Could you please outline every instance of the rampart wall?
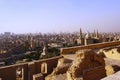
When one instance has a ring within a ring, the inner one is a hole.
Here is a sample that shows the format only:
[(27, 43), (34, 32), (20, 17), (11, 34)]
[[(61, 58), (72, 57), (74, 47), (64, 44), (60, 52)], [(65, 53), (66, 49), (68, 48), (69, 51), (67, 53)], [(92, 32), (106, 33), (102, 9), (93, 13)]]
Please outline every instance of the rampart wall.
[[(41, 67), (42, 63), (46, 63), (47, 65), (47, 73), (43, 74), (46, 75), (52, 72), (53, 71), (53, 67), (54, 69), (57, 65), (58, 59), (63, 57), (61, 56), (56, 57), (47, 59), (45, 59), (36, 61), (27, 63), (17, 64), (9, 66), (4, 67), (0, 67), (0, 77), (2, 80), (33, 80), (33, 75), (36, 74), (41, 73)], [(23, 69), (22, 73), (22, 77), (24, 78), (18, 79), (17, 79), (16, 72), (16, 71), (18, 68), (22, 68)]]
[(27, 76), (26, 78), (27, 74), (27, 70), (28, 72), (27, 67), (28, 67), (27, 64), (16, 64), (18, 65), (14, 65), (5, 67), (1, 67), (0, 70), (0, 78), (2, 78), (2, 80), (16, 80), (16, 71), (18, 67), (22, 67), (24, 71), (23, 74), (24, 74), (23, 77), (24, 79), (22, 80), (27, 80)]
[(106, 47), (115, 46), (120, 45), (120, 41), (116, 41), (118, 42), (106, 42), (102, 43), (92, 44), (84, 46), (79, 46), (66, 48), (61, 48), (61, 54), (74, 54), (77, 50), (82, 49), (98, 49)]
[(44, 76), (51, 73), (56, 66), (57, 66), (58, 60), (59, 59), (63, 57), (64, 56), (59, 56), (57, 57), (48, 59), (44, 59), (39, 61), (35, 61), (33, 64), (33, 62), (29, 64), (28, 65), (29, 75), (28, 73), (29, 77), (28, 75), (29, 79), (30, 80), (32, 80), (32, 76), (35, 74), (42, 73), (41, 70), (42, 72), (41, 68), (42, 70), (41, 66), (43, 63), (47, 63), (47, 73), (43, 73)]

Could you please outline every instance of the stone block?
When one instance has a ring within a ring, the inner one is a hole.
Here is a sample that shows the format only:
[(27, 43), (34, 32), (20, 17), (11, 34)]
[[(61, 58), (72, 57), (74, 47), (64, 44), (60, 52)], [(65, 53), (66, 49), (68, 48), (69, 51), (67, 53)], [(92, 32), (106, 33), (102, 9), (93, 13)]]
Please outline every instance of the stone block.
[(41, 73), (33, 75), (33, 80), (44, 80), (44, 78), (42, 74)]

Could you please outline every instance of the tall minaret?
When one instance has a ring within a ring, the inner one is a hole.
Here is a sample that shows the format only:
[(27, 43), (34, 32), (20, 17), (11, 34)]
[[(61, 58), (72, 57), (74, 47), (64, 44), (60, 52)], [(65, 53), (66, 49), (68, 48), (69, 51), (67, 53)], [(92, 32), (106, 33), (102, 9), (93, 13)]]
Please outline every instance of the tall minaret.
[(33, 48), (34, 46), (33, 42), (33, 38), (34, 37), (30, 36), (30, 47)]
[(78, 37), (82, 38), (82, 29), (80, 27), (80, 36)]
[(96, 36), (96, 38), (99, 38), (99, 34), (97, 29)]
[(77, 40), (77, 44), (79, 45), (83, 45), (84, 43), (83, 34), (82, 33), (82, 29), (80, 27), (79, 38)]
[(94, 28), (93, 38), (94, 37), (96, 37), (96, 32)]

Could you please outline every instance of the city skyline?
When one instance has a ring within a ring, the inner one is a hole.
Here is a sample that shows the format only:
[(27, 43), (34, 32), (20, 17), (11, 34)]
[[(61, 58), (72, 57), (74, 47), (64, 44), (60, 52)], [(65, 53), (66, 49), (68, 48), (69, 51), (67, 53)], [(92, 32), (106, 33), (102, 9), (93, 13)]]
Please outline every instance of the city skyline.
[(49, 33), (56, 32), (72, 32), (79, 31), (80, 27), (84, 31), (82, 32), (87, 31), (93, 32), (93, 31), (98, 29), (99, 32), (119, 32), (120, 28), (119, 25), (120, 27), (120, 7), (119, 5), (120, 1), (116, 0), (90, 0), (92, 1), (84, 0), (85, 1), (79, 0), (56, 0), (34, 0), (22, 0), (18, 1), (14, 0), (1, 0), (0, 3), (0, 33), (6, 32), (21, 33), (34, 33), (39, 32), (44, 33), (51, 32)]

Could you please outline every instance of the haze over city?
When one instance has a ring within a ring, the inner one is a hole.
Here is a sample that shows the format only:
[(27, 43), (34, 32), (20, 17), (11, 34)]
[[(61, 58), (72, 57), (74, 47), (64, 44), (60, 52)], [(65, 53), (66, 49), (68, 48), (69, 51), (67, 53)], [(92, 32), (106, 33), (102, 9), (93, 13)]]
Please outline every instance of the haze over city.
[(93, 32), (95, 28), (99, 30), (99, 32), (119, 32), (120, 28), (119, 26), (120, 26), (120, 2), (119, 0), (0, 0), (0, 33), (5, 32), (7, 31), (17, 33), (29, 33), (29, 32), (33, 33), (40, 32), (45, 33), (50, 32), (70, 32), (79, 31), (80, 28), (84, 29), (82, 30), (85, 31), (89, 31)]

